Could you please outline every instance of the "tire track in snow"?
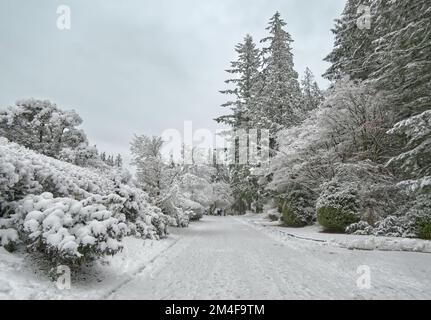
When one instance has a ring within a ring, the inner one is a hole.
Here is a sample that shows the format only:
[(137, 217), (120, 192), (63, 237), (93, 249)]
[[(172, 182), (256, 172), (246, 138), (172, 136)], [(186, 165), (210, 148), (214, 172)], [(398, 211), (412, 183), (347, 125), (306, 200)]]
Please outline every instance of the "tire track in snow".
[(160, 257), (164, 254), (176, 244), (177, 244), (180, 239), (181, 241), (181, 238), (177, 238), (169, 245), (158, 254), (154, 257), (148, 262), (144, 265), (139, 268), (134, 272), (132, 274), (128, 275), (126, 279), (122, 281), (109, 291), (109, 292), (102, 295), (101, 299), (106, 300), (110, 300), (113, 295), (120, 289), (126, 285), (130, 282), (134, 280), (134, 278), (144, 271), (146, 269), (152, 264)]

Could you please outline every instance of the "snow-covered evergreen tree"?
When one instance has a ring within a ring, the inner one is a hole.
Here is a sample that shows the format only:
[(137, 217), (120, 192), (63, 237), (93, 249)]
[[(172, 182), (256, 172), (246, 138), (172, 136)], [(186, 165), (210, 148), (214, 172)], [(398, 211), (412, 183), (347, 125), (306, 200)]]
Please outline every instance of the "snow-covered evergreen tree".
[(410, 117), (397, 123), (388, 133), (392, 136), (396, 136), (401, 139), (403, 148), (393, 157), (388, 161), (387, 165), (402, 181), (398, 183), (398, 187), (402, 189), (407, 195), (409, 200), (404, 202), (401, 207), (405, 212), (405, 216), (403, 221), (407, 233), (424, 238), (431, 239), (431, 234), (429, 231), (431, 227), (431, 120), (431, 109), (418, 115)]
[(257, 196), (259, 191), (259, 186), (256, 178), (251, 173), (250, 166), (246, 165), (236, 165), (231, 168), (231, 188), (234, 199), (232, 206), (233, 210), (238, 213), (243, 214), (248, 210), (252, 210), (252, 204)]
[(431, 7), (429, 1), (425, 0), (405, 1), (393, 1), (377, 0), (373, 6), (373, 13), (376, 17), (374, 51), (367, 61), (368, 64), (373, 66), (373, 71), (370, 77), (379, 90), (385, 90), (388, 100), (387, 107), (393, 109), (397, 116), (396, 120), (401, 121), (407, 117), (417, 115), (430, 109), (431, 103), (430, 87), (431, 77), (431, 64), (429, 63), (431, 55), (431, 48), (429, 44), (431, 40), (429, 29), (431, 22)]
[(68, 147), (63, 148), (60, 152), (59, 156), (57, 158), (64, 161), (80, 166), (85, 167), (89, 166), (98, 168), (103, 166), (98, 156), (98, 152), (96, 146), (90, 146), (86, 143), (82, 143), (74, 148)]
[(244, 39), (244, 43), (240, 43), (234, 48), (238, 55), (238, 60), (231, 62), (231, 68), (225, 71), (234, 76), (234, 77), (225, 81), (227, 84), (231, 84), (234, 86), (226, 90), (221, 91), (221, 93), (231, 96), (231, 100), (222, 105), (222, 107), (230, 107), (232, 111), (231, 114), (222, 116), (216, 119), (217, 122), (227, 124), (236, 129), (243, 128), (249, 128), (249, 120), (246, 115), (247, 111), (250, 107), (250, 105), (255, 97), (259, 78), (259, 68), (261, 63), (260, 58), (260, 52), (250, 35), (247, 35)]
[(121, 154), (117, 154), (115, 161), (115, 165), (116, 167), (121, 168), (123, 164), (123, 160), (121, 156)]
[[(278, 131), (286, 127), (292, 126), (298, 123), (300, 118), (300, 114), (299, 110), (301, 94), (297, 73), (294, 69), (293, 57), (291, 45), (293, 41), (289, 33), (284, 28), (286, 24), (278, 11), (270, 20), (268, 28), (270, 35), (260, 41), (268, 46), (263, 49), (263, 69), (261, 73), (262, 87), (258, 94), (256, 103), (253, 103), (247, 114), (253, 128), (264, 129), (270, 130), (271, 137), (271, 141), (275, 142), (275, 136)], [(270, 147), (275, 147), (274, 142)]]
[(374, 23), (373, 18), (364, 16), (368, 14), (360, 8), (370, 8), (372, 0), (348, 0), (342, 13), (341, 18), (336, 20), (336, 25), (332, 31), (335, 36), (334, 50), (324, 59), (332, 64), (324, 75), (328, 80), (335, 81), (347, 75), (354, 79), (366, 80), (371, 71), (370, 64), (365, 62), (372, 51), (372, 46), (373, 34), (377, 28), (373, 25), (367, 26), (365, 20), (361, 21), (361, 17), (368, 18), (370, 23)]
[(303, 78), (301, 81), (302, 99), (301, 104), (301, 108), (304, 112), (304, 116), (306, 116), (308, 112), (317, 108), (323, 100), (323, 94), (315, 80), (314, 76), (309, 68), (307, 67), (304, 74)]
[[(332, 64), (325, 76), (331, 80), (337, 80), (347, 75), (352, 79), (370, 80), (380, 91), (384, 90), (387, 98), (386, 108), (396, 112), (396, 121), (401, 121), (406, 117), (418, 114), (428, 109), (431, 103), (429, 92), (430, 88), (431, 67), (429, 63), (431, 48), (427, 45), (431, 40), (431, 35), (427, 31), (431, 22), (430, 6), (427, 0), (408, 1), (368, 0), (349, 0), (346, 5), (341, 18), (337, 22), (334, 30), (335, 36), (335, 47), (325, 60)], [(371, 15), (370, 28), (360, 28), (357, 21), (365, 13), (358, 9), (368, 5)]]
[(233, 163), (231, 167), (231, 186), (234, 198), (234, 208), (239, 212), (245, 213), (246, 208), (251, 208), (252, 199), (257, 189), (250, 184), (250, 163), (239, 163), (239, 139), (235, 135), (235, 130), (243, 129), (247, 133), (249, 129), (253, 128), (248, 115), (252, 105), (256, 103), (256, 98), (260, 85), (260, 77), (259, 68), (261, 64), (260, 52), (250, 35), (246, 35), (243, 43), (240, 43), (234, 48), (238, 55), (238, 60), (231, 62), (231, 68), (226, 71), (236, 77), (226, 80), (226, 83), (234, 85), (229, 89), (220, 92), (232, 96), (233, 99), (224, 104), (223, 107), (230, 107), (233, 113), (216, 119), (217, 122), (227, 124), (232, 127), (233, 141), (235, 148)]
[(420, 179), (424, 177), (431, 176), (431, 109), (416, 116), (413, 116), (397, 123), (388, 133), (394, 136), (398, 136), (403, 141), (405, 146), (400, 153), (390, 159), (387, 165), (393, 169), (399, 176), (405, 179)]

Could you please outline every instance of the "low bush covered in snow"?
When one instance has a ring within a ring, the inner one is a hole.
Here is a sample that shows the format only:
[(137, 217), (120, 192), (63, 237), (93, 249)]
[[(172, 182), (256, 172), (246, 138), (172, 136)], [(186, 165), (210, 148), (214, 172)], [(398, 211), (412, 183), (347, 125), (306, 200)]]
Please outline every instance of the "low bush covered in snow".
[(27, 244), (29, 249), (41, 251), (51, 260), (60, 260), (75, 264), (105, 254), (113, 254), (121, 250), (121, 238), (126, 234), (133, 234), (139, 237), (157, 239), (166, 235), (169, 220), (160, 209), (149, 204), (147, 194), (135, 187), (121, 183), (121, 177), (111, 176), (99, 170), (84, 168), (38, 154), (24, 147), (0, 137), (0, 243), (7, 248), (12, 249), (20, 242)]
[(77, 265), (84, 261), (103, 255), (113, 255), (122, 249), (121, 239), (129, 231), (125, 222), (118, 218), (102, 204), (93, 204), (87, 200), (78, 201), (70, 198), (54, 198), (51, 193), (44, 193), (40, 195), (29, 195), (19, 202), (15, 213), (11, 218), (16, 221), (23, 240), (30, 250), (42, 252), (46, 254), (52, 262)]
[(426, 193), (424, 194), (420, 194), (404, 204), (396, 213), (396, 215), (390, 215), (372, 224), (370, 224), (364, 221), (350, 225), (346, 230), (347, 233), (362, 235), (388, 236), (395, 237), (400, 237), (419, 238), (431, 240), (431, 194)]
[(332, 180), (321, 185), (321, 193), (317, 202), (317, 210), (318, 220), (324, 227), (338, 231), (343, 233), (351, 224), (355, 224), (349, 228), (349, 232), (369, 232), (368, 226), (373, 226), (377, 223), (383, 221), (388, 217), (392, 215), (397, 215), (400, 205), (406, 201), (406, 196), (396, 184), (393, 178), (384, 167), (367, 160), (355, 163), (340, 163), (335, 165), (335, 172)]
[[(3, 228), (5, 229), (0, 229), (0, 246), (3, 246), (6, 250), (10, 252), (15, 251), (16, 247), (19, 243), (19, 236), (17, 230), (16, 230), (12, 228)], [(3, 221), (0, 221), (0, 227), (2, 222)], [(3, 223), (5, 222), (4, 220)]]
[(187, 211), (185, 211), (181, 208), (174, 208), (174, 213), (170, 216), (170, 225), (182, 228), (187, 227), (188, 227), (190, 220), (190, 216), (191, 212)]
[(419, 230), (419, 237), (423, 239), (431, 240), (431, 219), (426, 219), (428, 220), (423, 220), (419, 222), (418, 226)]
[(360, 219), (359, 212), (360, 206), (357, 189), (347, 184), (341, 184), (337, 182), (331, 182), (324, 184), (322, 192), (317, 201), (317, 217), (318, 221), (327, 231), (336, 232), (344, 232), (349, 225), (359, 221)]
[(282, 214), (282, 219), (286, 226), (295, 227), (301, 227), (312, 224), (315, 220), (315, 199), (312, 190), (300, 184), (291, 184), (291, 188), (289, 188), (289, 192), (280, 200), (280, 207)]

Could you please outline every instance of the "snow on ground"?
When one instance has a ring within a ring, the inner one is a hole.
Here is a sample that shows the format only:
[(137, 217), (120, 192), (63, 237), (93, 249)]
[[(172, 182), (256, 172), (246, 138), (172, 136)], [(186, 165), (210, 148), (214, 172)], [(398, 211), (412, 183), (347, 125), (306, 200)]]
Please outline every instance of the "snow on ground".
[(281, 226), (280, 222), (268, 220), (265, 214), (257, 214), (249, 213), (240, 218), (240, 220), (259, 230), (280, 241), (288, 241), (292, 238), (326, 243), (350, 249), (367, 250), (398, 251), (406, 251), (427, 253), (431, 253), (431, 241), (427, 240), (402, 238), (396, 237), (381, 237), (362, 235), (352, 235), (344, 234), (324, 233), (319, 225), (314, 225), (301, 228), (292, 228)]
[[(145, 269), (129, 282), (111, 295), (111, 299), (304, 299), (368, 299), (383, 298), (422, 299), (431, 298), (431, 255), (421, 253), (349, 250), (325, 243), (292, 238), (287, 241), (282, 241), (252, 227), (247, 221), (247, 217), (206, 217), (201, 221), (193, 225), (190, 229), (181, 230), (181, 239), (171, 248), (154, 261), (151, 270)], [(357, 285), (358, 276), (357, 271), (360, 266), (369, 266), (371, 274), (371, 289), (360, 289)]]
[[(284, 239), (267, 230), (280, 227), (266, 226), (255, 223), (256, 217), (213, 217), (205, 216), (201, 221), (191, 224), (189, 228), (173, 230), (169, 238), (161, 241), (145, 241), (129, 238), (125, 241), (129, 250), (113, 258), (105, 259), (110, 265), (99, 263), (86, 271), (79, 281), (73, 281), (71, 290), (60, 291), (39, 272), (34, 274), (35, 267), (25, 267), (24, 259), (29, 259), (24, 255), (10, 254), (0, 249), (0, 298), (65, 299), (73, 298), (84, 299), (271, 299), (396, 299), (431, 299), (431, 255), (414, 252), (349, 250), (331, 242), (301, 239), (291, 236)], [(356, 285), (360, 276), (357, 272), (360, 266), (367, 266), (370, 271), (371, 289), (361, 289)]]
[(178, 241), (178, 237), (170, 235), (162, 241), (137, 239), (129, 236), (123, 240), (124, 248), (122, 252), (112, 257), (107, 257), (91, 265), (83, 267), (83, 272), (78, 276), (72, 274), (72, 281), (70, 290), (61, 290), (57, 288), (55, 283), (47, 275), (48, 268), (41, 263), (34, 262), (26, 253), (9, 253), (0, 246), (0, 299), (102, 299), (108, 296), (119, 287), (131, 280), (134, 276), (147, 266), (162, 252)]

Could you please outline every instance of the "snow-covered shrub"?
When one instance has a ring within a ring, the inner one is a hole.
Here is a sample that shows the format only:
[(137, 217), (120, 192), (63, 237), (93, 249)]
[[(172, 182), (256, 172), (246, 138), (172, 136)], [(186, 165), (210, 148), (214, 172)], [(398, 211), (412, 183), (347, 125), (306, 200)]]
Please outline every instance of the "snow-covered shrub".
[(404, 217), (394, 216), (387, 216), (387, 217), (377, 222), (373, 225), (368, 224), (366, 221), (361, 221), (357, 223), (352, 224), (346, 228), (346, 233), (358, 235), (372, 235), (377, 236), (400, 237), (408, 237), (408, 221)]
[(8, 229), (0, 229), (0, 243), (7, 251), (11, 252), (15, 251), (16, 247), (19, 242), (19, 237), (18, 232), (14, 229), (10, 228)]
[(401, 203), (405, 201), (400, 189), (396, 184), (396, 180), (387, 169), (382, 166), (368, 160), (354, 163), (340, 163), (335, 166), (335, 177), (332, 179), (341, 183), (347, 183), (358, 191), (358, 195), (361, 206), (361, 218), (366, 219), (368, 223), (372, 224), (377, 221), (389, 215), (393, 215)]
[(397, 186), (404, 195), (403, 202), (396, 212), (396, 215), (388, 217), (378, 222), (374, 225), (373, 234), (379, 236), (411, 237), (418, 238), (430, 239), (431, 213), (431, 181), (430, 177), (425, 177), (420, 179), (403, 181), (397, 184)]
[(360, 221), (352, 224), (346, 228), (346, 233), (350, 234), (363, 235), (369, 235), (373, 234), (373, 227), (368, 224), (368, 222), (364, 221)]
[(6, 250), (11, 252), (15, 250), (18, 243), (20, 242), (19, 237), (17, 230), (13, 228), (13, 223), (12, 219), (6, 219), (0, 218), (0, 246), (3, 246)]
[(389, 216), (384, 219), (377, 222), (375, 225), (374, 229), (373, 234), (377, 236), (381, 236), (402, 237), (405, 233), (407, 225), (405, 224), (405, 220), (395, 216)]
[(287, 226), (294, 227), (302, 227), (307, 225), (312, 224), (315, 219), (315, 199), (312, 190), (300, 184), (290, 184), (290, 188), (284, 198), (284, 202), (282, 206), (282, 217), (283, 221)]
[[(395, 215), (400, 206), (405, 202), (406, 198), (396, 184), (393, 176), (382, 166), (368, 160), (354, 163), (339, 163), (334, 166), (334, 178), (328, 183), (321, 185), (323, 191), (318, 201), (318, 212), (320, 210), (320, 219), (318, 214), (319, 223), (323, 218), (322, 213), (329, 214), (327, 209), (320, 209), (323, 207), (329, 207), (340, 210), (335, 210), (338, 214), (329, 209), (335, 215), (339, 218), (340, 211), (349, 212), (353, 212), (355, 217), (346, 220), (346, 223), (353, 219), (350, 223), (356, 223), (358, 219), (365, 221), (371, 226), (388, 216)], [(359, 226), (352, 226), (351, 230), (353, 230)], [(327, 204), (328, 201), (332, 203)]]
[(140, 231), (136, 232), (138, 236), (156, 238), (166, 235), (166, 218), (159, 209), (149, 204), (147, 194), (136, 187), (123, 184), (103, 171), (94, 169), (80, 167), (36, 153), (26, 148), (13, 143), (9, 143), (6, 139), (0, 137), (0, 214), (4, 217), (13, 213), (12, 207), (16, 206), (17, 202), (28, 195), (49, 192), (56, 198), (70, 198), (79, 201), (86, 200), (88, 205), (103, 205), (118, 218), (125, 221), (129, 226), (131, 230), (137, 230), (136, 224), (139, 224)]
[(5, 147), (9, 145), (6, 139), (0, 137), (0, 216), (4, 214), (8, 206), (7, 202), (14, 201), (23, 197), (27, 194), (41, 192), (42, 186), (34, 178), (34, 169), (29, 161), (22, 161), (18, 159), (18, 154), (10, 153), (10, 149)]
[(395, 216), (391, 215), (384, 218), (371, 225), (364, 221), (350, 225), (346, 230), (347, 233), (362, 235), (365, 234), (378, 236), (401, 237), (431, 239), (431, 195), (421, 195), (407, 203), (408, 209), (404, 206), (399, 210), (406, 210), (408, 211)]
[(345, 232), (346, 228), (352, 223), (359, 220), (359, 216), (351, 211), (346, 211), (340, 208), (336, 208), (335, 206), (330, 206), (326, 207), (320, 207), (317, 211), (317, 217), (319, 224), (325, 228), (325, 231), (332, 232)]
[(30, 250), (42, 252), (48, 257), (51, 262), (78, 265), (84, 261), (87, 261), (102, 255), (113, 255), (122, 249), (121, 240), (128, 230), (127, 225), (114, 216), (105, 206), (98, 204), (87, 205), (85, 200), (80, 201), (69, 198), (54, 198), (52, 194), (46, 192), (40, 195), (30, 195), (21, 200), (12, 219), (18, 222), (23, 241), (27, 244)]
[[(150, 219), (146, 221), (146, 227), (147, 231), (143, 233), (141, 232), (143, 234), (147, 237), (154, 239), (158, 239), (166, 236), (168, 233), (169, 218), (162, 213), (160, 209), (155, 207), (151, 207), (152, 211), (147, 213), (146, 217), (150, 217)], [(138, 221), (142, 221), (142, 219), (138, 219)]]
[(113, 190), (113, 181), (111, 181), (97, 171), (73, 165), (45, 156), (36, 153), (24, 147), (0, 138), (0, 174), (1, 178), (0, 183), (2, 202), (18, 200), (29, 194), (39, 194), (44, 191), (48, 191), (59, 197), (63, 197), (71, 196), (77, 199), (83, 199), (95, 194), (105, 194)]
[(97, 168), (99, 167), (103, 167), (104, 165), (102, 161), (99, 157), (97, 148), (93, 146), (89, 146), (87, 141), (78, 145), (73, 148), (68, 147), (61, 150), (58, 156), (58, 159), (73, 164), (84, 167), (93, 167)]
[[(161, 209), (150, 204), (147, 194), (138, 188), (122, 184), (117, 184), (115, 192), (123, 201), (121, 207), (116, 210), (125, 215), (127, 221), (134, 223), (138, 223), (140, 227), (138, 231), (139, 231), (140, 236), (144, 237), (155, 238), (167, 236), (168, 217), (162, 213)], [(151, 230), (150, 226), (154, 226), (155, 230)], [(144, 220), (149, 216), (151, 220)], [(146, 228), (141, 228), (144, 224)]]
[[(167, 204), (171, 204), (171, 205), (168, 212), (170, 212), (166, 215), (168, 218), (168, 222), (167, 222), (170, 226), (177, 227), (181, 228), (188, 227), (190, 220), (190, 215), (194, 213), (193, 212), (188, 210), (182, 209), (184, 208), (174, 206), (171, 202)], [(165, 212), (167, 211), (166, 206), (165, 206), (161, 209)]]
[(192, 214), (192, 212), (190, 211), (184, 211), (183, 209), (179, 208), (177, 208), (174, 218), (175, 222), (174, 222), (177, 227), (186, 227), (189, 225), (190, 219), (190, 214)]
[(359, 209), (360, 211), (360, 206), (358, 192), (356, 188), (348, 183), (340, 183), (336, 181), (330, 181), (332, 182), (326, 183), (322, 186), (322, 191), (317, 201), (316, 207), (317, 211), (317, 219), (320, 225), (322, 225), (327, 231), (336, 232), (344, 232), (348, 226), (360, 220)]
[(358, 222), (351, 225), (346, 229), (346, 233), (358, 235), (371, 235), (378, 236), (401, 237), (406, 237), (408, 228), (407, 221), (403, 217), (395, 216), (387, 216), (387, 217), (377, 222), (373, 225), (368, 224), (367, 222), (363, 221)]
[(426, 217), (428, 218), (419, 221), (418, 226), (419, 232), (418, 234), (419, 238), (430, 240), (431, 240), (431, 219), (430, 217)]
[(179, 199), (182, 199), (178, 191), (178, 187), (176, 187), (171, 194), (171, 197), (167, 198), (162, 202), (158, 204), (164, 214), (167, 218), (166, 223), (171, 226), (176, 227), (187, 227), (189, 224), (191, 211), (189, 212), (186, 208), (179, 205)]
[(203, 216), (203, 214), (205, 209), (202, 205), (197, 202), (194, 201), (187, 197), (182, 197), (178, 202), (178, 206), (179, 212), (181, 212), (186, 215), (187, 215), (190, 221), (195, 221), (200, 220)]
[(86, 135), (84, 131), (77, 127), (83, 123), (81, 117), (73, 110), (62, 110), (54, 103), (48, 100), (26, 99), (16, 101), (16, 104), (7, 108), (0, 108), (0, 135), (10, 140), (42, 154), (69, 162), (81, 166), (100, 166), (100, 160), (95, 147), (90, 146)]
[(285, 203), (282, 210), (282, 219), (285, 225), (291, 227), (303, 227), (310, 223), (306, 220), (308, 217), (303, 215), (303, 212), (300, 211), (289, 203), (285, 201)]

